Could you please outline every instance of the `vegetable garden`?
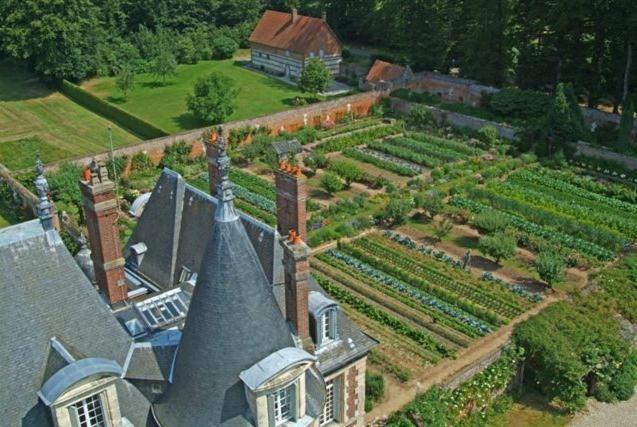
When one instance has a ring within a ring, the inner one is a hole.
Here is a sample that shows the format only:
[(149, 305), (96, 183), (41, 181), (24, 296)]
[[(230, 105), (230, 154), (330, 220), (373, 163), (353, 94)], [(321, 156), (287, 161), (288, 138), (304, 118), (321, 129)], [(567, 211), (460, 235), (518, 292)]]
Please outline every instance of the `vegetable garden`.
[(374, 233), (348, 243), (340, 243), (338, 249), (332, 249), (317, 255), (312, 262), (315, 276), (326, 291), (346, 308), (399, 336), (407, 339), (404, 345), (417, 347), (421, 356), (421, 364), (433, 364), (445, 357), (454, 357), (458, 351), (469, 346), (472, 341), (494, 331), (531, 307), (539, 299), (525, 294), (505, 283), (479, 279), (453, 261), (443, 258), (440, 254), (419, 249), (410, 241), (395, 233), (388, 232), (384, 234)]

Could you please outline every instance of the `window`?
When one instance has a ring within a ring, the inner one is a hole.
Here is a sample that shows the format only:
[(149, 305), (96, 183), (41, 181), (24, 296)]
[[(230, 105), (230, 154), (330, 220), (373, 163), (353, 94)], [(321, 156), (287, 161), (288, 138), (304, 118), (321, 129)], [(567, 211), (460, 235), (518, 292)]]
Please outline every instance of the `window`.
[(326, 391), (325, 404), (322, 413), (320, 417), (320, 425), (322, 426), (328, 424), (334, 420), (335, 414), (335, 394), (334, 381), (333, 379), (326, 382)]
[(278, 426), (292, 419), (293, 412), (292, 409), (292, 397), (294, 384), (277, 391), (272, 395), (275, 426)]
[(323, 58), (325, 53), (324, 54), (324, 49), (321, 48), (319, 51), (319, 54), (320, 58)]
[(187, 281), (191, 279), (194, 273), (188, 268), (184, 266), (182, 266), (181, 272), (180, 274), (179, 283), (187, 282)]
[(321, 315), (321, 342), (326, 343), (332, 339), (332, 312), (333, 311), (329, 310)]
[(107, 425), (105, 418), (101, 400), (99, 395), (94, 395), (72, 405), (71, 408), (74, 412), (77, 426), (82, 427), (106, 427)]

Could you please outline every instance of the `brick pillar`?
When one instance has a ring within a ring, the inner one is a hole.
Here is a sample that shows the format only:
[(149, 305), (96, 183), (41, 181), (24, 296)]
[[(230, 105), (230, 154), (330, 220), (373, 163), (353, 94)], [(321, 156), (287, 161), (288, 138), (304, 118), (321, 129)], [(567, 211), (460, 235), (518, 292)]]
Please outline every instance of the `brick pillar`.
[(288, 237), (283, 239), (284, 255), (285, 292), (286, 318), (294, 327), (296, 334), (301, 340), (305, 349), (313, 351), (313, 345), (310, 334), (309, 327), (309, 314), (308, 310), (309, 282), (310, 273), (309, 258), (311, 250), (293, 230)]
[(209, 190), (210, 194), (214, 196), (216, 193), (217, 184), (218, 184), (220, 180), (220, 176), (219, 171), (217, 166), (218, 150), (219, 152), (216, 142), (217, 137), (218, 133), (211, 133), (204, 135), (204, 142), (206, 149), (206, 153), (208, 165), (209, 186)]
[(302, 240), (307, 241), (306, 221), (307, 219), (306, 210), (306, 202), (308, 194), (306, 179), (299, 168), (280, 161), (279, 167), (275, 174), (277, 198), (277, 229), (282, 236), (289, 234), (290, 230), (295, 230)]
[(96, 282), (108, 301), (112, 305), (126, 300), (128, 292), (124, 272), (124, 260), (121, 249), (117, 224), (118, 214), (118, 209), (115, 191), (115, 185), (108, 177), (107, 170), (103, 164), (99, 164), (94, 160), (85, 171), (80, 183), (80, 187), (83, 200), (83, 207), (87, 225), (93, 263), (94, 263)]

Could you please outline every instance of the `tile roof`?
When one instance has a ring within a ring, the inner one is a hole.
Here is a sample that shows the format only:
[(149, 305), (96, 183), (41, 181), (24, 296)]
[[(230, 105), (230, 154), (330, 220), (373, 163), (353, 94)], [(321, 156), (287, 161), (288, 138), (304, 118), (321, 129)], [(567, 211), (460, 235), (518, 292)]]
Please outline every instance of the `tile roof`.
[(328, 55), (340, 55), (342, 50), (342, 44), (327, 22), (319, 18), (298, 15), (296, 22), (292, 23), (292, 14), (270, 10), (266, 10), (249, 38), (250, 42), (273, 48), (304, 54), (312, 53), (318, 55), (321, 48)]
[(401, 66), (390, 63), (377, 59), (372, 66), (369, 71), (366, 77), (366, 80), (372, 82), (388, 81), (392, 81), (399, 78), (403, 76), (407, 70), (406, 68)]

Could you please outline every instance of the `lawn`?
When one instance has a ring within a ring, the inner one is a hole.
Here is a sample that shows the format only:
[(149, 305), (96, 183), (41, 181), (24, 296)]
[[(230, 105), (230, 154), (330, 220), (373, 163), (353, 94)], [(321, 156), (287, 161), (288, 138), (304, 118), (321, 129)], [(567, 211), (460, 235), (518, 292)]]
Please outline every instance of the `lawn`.
[[(24, 68), (0, 61), (0, 163), (14, 170), (34, 166), (36, 152), (40, 153), (45, 163), (53, 162), (67, 158), (76, 157), (105, 151), (109, 148), (107, 129), (109, 121), (83, 108), (56, 91), (49, 88), (38, 81), (36, 77)], [(117, 126), (113, 126), (113, 142), (115, 147), (130, 145), (140, 140)]]
[(115, 79), (111, 77), (93, 79), (84, 84), (84, 88), (131, 113), (169, 132), (177, 132), (204, 126), (187, 111), (186, 100), (197, 78), (213, 72), (218, 72), (231, 78), (240, 90), (236, 103), (235, 113), (227, 120), (237, 120), (255, 117), (292, 108), (294, 98), (305, 95), (296, 88), (278, 80), (248, 69), (231, 59), (220, 61), (202, 61), (194, 65), (179, 65), (175, 76), (168, 78), (164, 85), (151, 74), (137, 75), (134, 89), (125, 101), (115, 84)]

